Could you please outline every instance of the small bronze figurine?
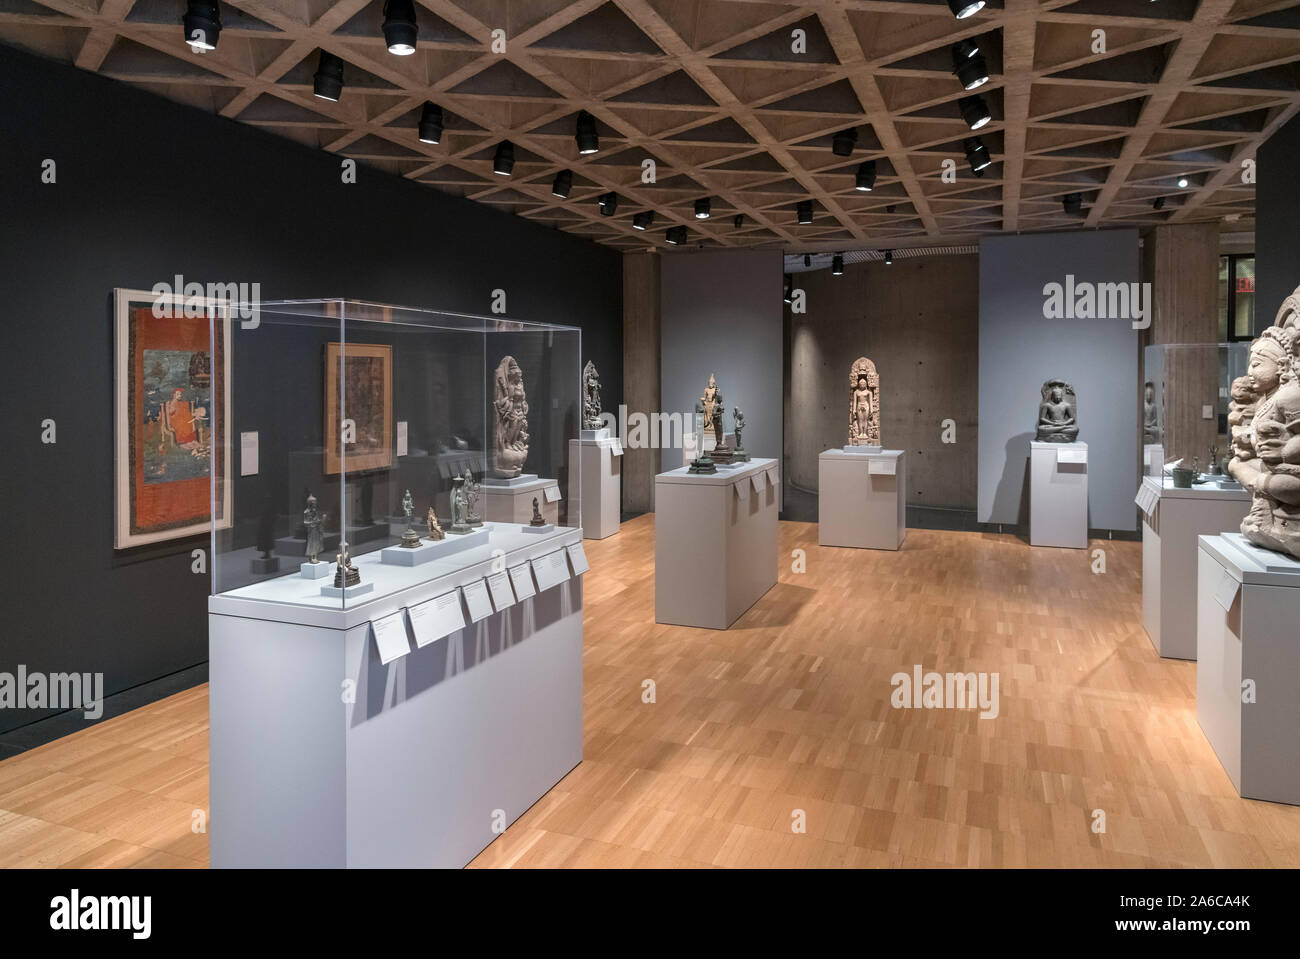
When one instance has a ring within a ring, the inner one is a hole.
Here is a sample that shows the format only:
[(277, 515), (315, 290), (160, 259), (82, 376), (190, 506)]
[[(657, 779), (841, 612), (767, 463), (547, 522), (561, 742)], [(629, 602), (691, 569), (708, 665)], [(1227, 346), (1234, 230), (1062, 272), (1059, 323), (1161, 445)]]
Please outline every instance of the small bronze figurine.
[(539, 507), (539, 501), (537, 497), (533, 497), (533, 515), (530, 521), (530, 526), (537, 527), (546, 526), (546, 521), (541, 514)]
[(464, 481), (466, 508), (465, 524), (471, 527), (483, 527), (483, 521), (476, 508), (480, 493), (480, 484), (476, 481), (470, 468), (466, 467), (463, 475)]
[(453, 476), (450, 496), (452, 519), (452, 524), (449, 531), (454, 534), (465, 534), (473, 531), (467, 521), (468, 505), (463, 476)]
[(340, 588), (356, 586), (360, 584), (360, 573), (351, 561), (347, 542), (342, 542), (336, 560), (336, 569), (334, 579), (334, 588)]
[(407, 525), (402, 535), (402, 539), (399, 545), (405, 548), (414, 548), (420, 545), (420, 537), (413, 524), (413, 515), (414, 503), (409, 489), (407, 489), (402, 500), (402, 506)]
[(428, 508), (427, 520), (428, 534), (426, 539), (432, 541), (440, 541), (445, 538), (445, 534), (438, 522), (434, 508), (432, 506)]
[(306, 555), (309, 562), (314, 565), (319, 564), (319, 555), (323, 548), (323, 529), (324, 515), (318, 511), (316, 497), (309, 492), (303, 514), (303, 522), (306, 534)]

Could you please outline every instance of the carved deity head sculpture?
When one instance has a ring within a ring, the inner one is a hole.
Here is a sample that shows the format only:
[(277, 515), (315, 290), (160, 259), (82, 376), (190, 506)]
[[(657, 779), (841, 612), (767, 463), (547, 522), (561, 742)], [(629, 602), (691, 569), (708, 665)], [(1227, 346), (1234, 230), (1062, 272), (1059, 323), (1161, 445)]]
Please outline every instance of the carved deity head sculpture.
[(1279, 389), (1296, 375), (1293, 362), (1293, 355), (1297, 345), (1296, 313), (1292, 310), (1288, 313), (1285, 305), (1278, 318), (1293, 326), (1269, 326), (1251, 345), (1247, 376), (1249, 391), (1249, 403), (1241, 404), (1234, 394), (1228, 418), (1239, 422), (1239, 433), (1234, 433), (1234, 456), (1229, 465), (1229, 473), (1247, 489), (1252, 489), (1263, 467), (1256, 446), (1256, 425), (1268, 419)]
[(584, 368), (582, 377), (583, 391), (583, 429), (596, 430), (602, 428), (601, 410), (601, 394), (598, 374), (593, 362), (588, 361)]
[(880, 446), (879, 383), (877, 372), (873, 362), (865, 357), (859, 357), (852, 365), (850, 373), (850, 389), (848, 446)]
[(1246, 460), (1253, 458), (1255, 454), (1250, 441), (1250, 430), (1259, 396), (1252, 379), (1249, 375), (1236, 378), (1233, 382), (1230, 389), (1231, 402), (1230, 411), (1227, 418), (1231, 435), (1230, 456)]
[(520, 475), (528, 454), (528, 408), (521, 369), (516, 360), (507, 354), (500, 362), (494, 374), (494, 409), (495, 415), (493, 461), (493, 472), (499, 478), (512, 478)]

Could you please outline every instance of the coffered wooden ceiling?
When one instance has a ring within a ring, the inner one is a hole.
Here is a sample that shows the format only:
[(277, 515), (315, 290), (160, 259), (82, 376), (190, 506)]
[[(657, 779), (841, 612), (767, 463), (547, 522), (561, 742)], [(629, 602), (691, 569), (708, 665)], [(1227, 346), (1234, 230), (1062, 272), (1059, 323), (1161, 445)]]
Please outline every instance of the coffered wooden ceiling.
[[(1242, 183), (1242, 160), (1300, 108), (1300, 0), (992, 0), (983, 12), (958, 22), (942, 0), (830, 0), (800, 3), (694, 0), (417, 0), (420, 39), (414, 56), (391, 56), (382, 41), (380, 0), (223, 0), (221, 39), (215, 52), (195, 53), (181, 39), (182, 0), (0, 0), (0, 39), (377, 168), (617, 247), (665, 247), (665, 228), (685, 224), (691, 244), (813, 251), (962, 243), (987, 233), (1216, 220), (1234, 232), (1253, 228), (1254, 186)], [(982, 178), (972, 175), (961, 145), (968, 132), (956, 104), (965, 93), (953, 75), (950, 47), (963, 38), (976, 38), (987, 59), (992, 80), (981, 88), (994, 117), (980, 132), (995, 161)], [(311, 84), (320, 48), (344, 59), (346, 88), (338, 104), (314, 98)], [(447, 131), (438, 146), (418, 142), (415, 125), (426, 99), (444, 107)], [(600, 152), (580, 157), (573, 136), (579, 109), (598, 118)], [(515, 144), (516, 164), (510, 178), (492, 174), (493, 149), (504, 138)], [(865, 158), (879, 161), (875, 191), (855, 192), (854, 170)], [(832, 155), (831, 134), (856, 126), (858, 145), (849, 159)], [(575, 174), (568, 200), (551, 196), (552, 177), (565, 167)], [(595, 198), (609, 190), (620, 196), (615, 216), (602, 216)], [(634, 231), (631, 215), (646, 208), (656, 212), (652, 230)], [(795, 203), (812, 199), (814, 223), (798, 225)], [(713, 218), (696, 220), (692, 203), (711, 196)], [(1061, 198), (1082, 192), (1082, 212), (1067, 216)], [(641, 182), (645, 158), (656, 160), (656, 183)], [(505, 53), (490, 50), (494, 29), (505, 30)], [(943, 160), (956, 160), (956, 183), (941, 177)], [(806, 52), (791, 52), (795, 29), (805, 30)], [(1105, 30), (1106, 53), (1094, 54), (1095, 30)]]

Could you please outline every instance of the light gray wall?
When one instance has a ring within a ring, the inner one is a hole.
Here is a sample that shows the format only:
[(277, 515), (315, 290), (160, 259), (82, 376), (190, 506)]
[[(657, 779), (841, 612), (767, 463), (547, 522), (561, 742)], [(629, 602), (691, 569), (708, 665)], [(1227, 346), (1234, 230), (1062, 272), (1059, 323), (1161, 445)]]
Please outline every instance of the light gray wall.
[(1136, 390), (1138, 373), (1137, 333), (1129, 320), (1044, 319), (1044, 284), (1064, 281), (1072, 273), (1076, 282), (1137, 282), (1140, 278), (1137, 230), (987, 237), (980, 244), (979, 426), (978, 515), (979, 522), (1022, 523), (1028, 514), (1027, 464), (1043, 381), (1058, 377), (1074, 385), (1078, 403), (1079, 440), (1089, 446), (1089, 527), (1132, 531), (1135, 527), (1134, 494), (1138, 475)]
[[(745, 413), (744, 446), (753, 457), (781, 458), (783, 441), (782, 369), (783, 355), (783, 259), (780, 251), (711, 251), (663, 256), (661, 275), (661, 400), (664, 412), (689, 412), (706, 387), (710, 373), (715, 373), (726, 406), (725, 431), (732, 432), (732, 409), (738, 405)], [(661, 450), (661, 470), (682, 466), (681, 449)]]

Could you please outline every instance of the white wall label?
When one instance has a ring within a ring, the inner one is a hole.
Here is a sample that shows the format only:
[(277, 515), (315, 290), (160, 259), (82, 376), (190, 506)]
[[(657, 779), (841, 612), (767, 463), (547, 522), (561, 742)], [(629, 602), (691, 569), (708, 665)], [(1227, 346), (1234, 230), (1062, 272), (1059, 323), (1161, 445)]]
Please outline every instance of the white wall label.
[(566, 550), (560, 549), (532, 561), (533, 570), (536, 577), (539, 590), (544, 591), (562, 583), (570, 578), (569, 566), (566, 557)]
[(486, 584), (482, 578), (462, 587), (468, 609), (471, 622), (477, 622), (491, 615), (493, 611)]
[(375, 640), (376, 650), (382, 663), (386, 665), (409, 653), (410, 649), (405, 623), (405, 609), (377, 620), (372, 621), (371, 625)]
[(589, 570), (589, 564), (585, 555), (585, 552), (581, 543), (576, 543), (568, 546), (567, 550), (573, 569), (574, 575), (580, 575)]
[(527, 562), (509, 569), (509, 576), (514, 588), (515, 593), (520, 601), (535, 595), (536, 591), (533, 582), (529, 564)]
[(1220, 581), (1215, 590), (1214, 597), (1216, 601), (1226, 612), (1230, 610), (1241, 584), (1231, 576), (1225, 569)]
[(738, 497), (742, 502), (747, 501), (751, 483), (743, 479), (733, 483), (733, 489)]
[(417, 646), (422, 647), (465, 627), (465, 620), (460, 598), (460, 590), (456, 589), (413, 607), (408, 610)]
[(610, 444), (610, 448), (612, 456), (622, 456), (624, 452), (621, 442), (618, 438), (614, 438)]
[(557, 501), (561, 499), (561, 492), (558, 485), (552, 485), (544, 488), (545, 501), (549, 503)]
[(499, 612), (515, 603), (515, 597), (512, 591), (509, 576), (503, 571), (492, 574), (486, 578), (491, 598), (497, 612)]
[(409, 433), (407, 421), (398, 421), (396, 425), (396, 455), (400, 457), (408, 455), (408, 437)]
[(777, 467), (772, 467), (767, 470), (767, 478), (769, 483), (774, 486), (779, 486), (779, 473)]
[(258, 475), (259, 470), (259, 451), (258, 432), (241, 432), (240, 437), (240, 476)]
[(761, 493), (765, 486), (765, 472), (759, 472), (750, 475), (750, 479), (754, 493)]
[(1086, 449), (1071, 449), (1062, 447), (1057, 449), (1057, 463), (1082, 464), (1087, 464), (1087, 453)]

